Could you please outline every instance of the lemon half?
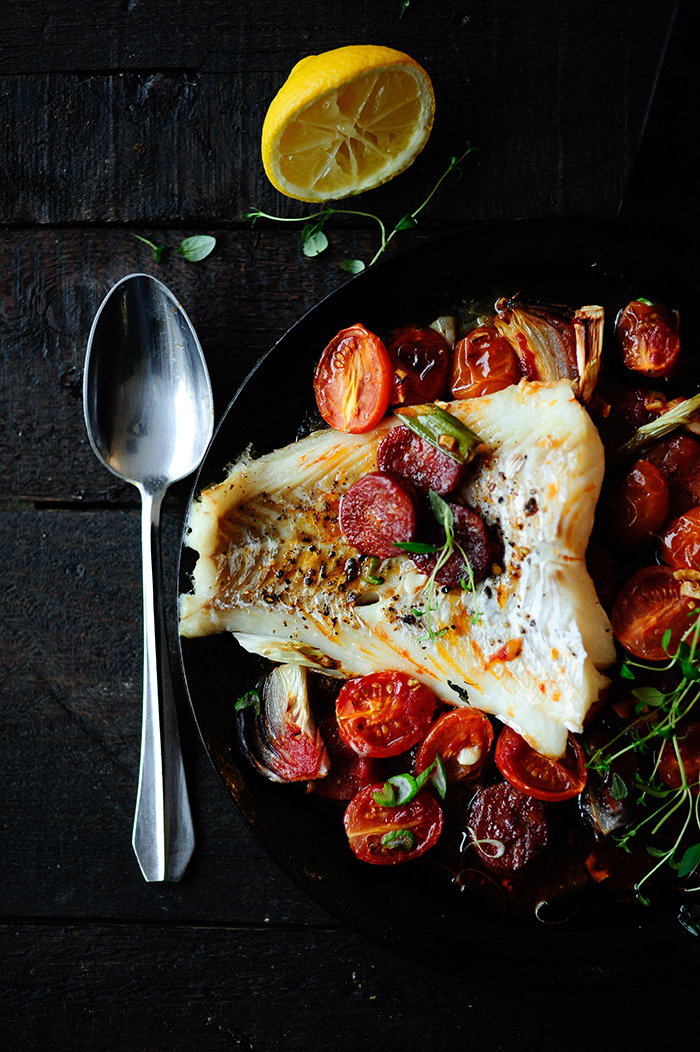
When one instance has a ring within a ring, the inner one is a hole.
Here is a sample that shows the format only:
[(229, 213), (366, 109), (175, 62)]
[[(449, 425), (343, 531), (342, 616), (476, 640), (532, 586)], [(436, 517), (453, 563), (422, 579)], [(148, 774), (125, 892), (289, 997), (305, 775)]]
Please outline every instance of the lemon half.
[(267, 176), (279, 192), (302, 201), (317, 202), (355, 195), (384, 183), (406, 169), (423, 149), (433, 125), (435, 105), (432, 83), (426, 71), (408, 55), (384, 46), (354, 45), (303, 58), (293, 69), (268, 109), (262, 132), (262, 160)]

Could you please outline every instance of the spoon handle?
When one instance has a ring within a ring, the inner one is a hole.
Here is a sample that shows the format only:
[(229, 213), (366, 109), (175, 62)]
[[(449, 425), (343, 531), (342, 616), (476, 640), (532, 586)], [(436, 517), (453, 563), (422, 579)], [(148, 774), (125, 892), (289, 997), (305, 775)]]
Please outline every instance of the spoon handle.
[(142, 734), (139, 779), (132, 842), (144, 878), (148, 881), (177, 881), (182, 877), (194, 847), (194, 833), (186, 786), (170, 667), (162, 587), (160, 539), (160, 512), (165, 489), (152, 493), (139, 486), (142, 502), (142, 550), (144, 637), (144, 677)]

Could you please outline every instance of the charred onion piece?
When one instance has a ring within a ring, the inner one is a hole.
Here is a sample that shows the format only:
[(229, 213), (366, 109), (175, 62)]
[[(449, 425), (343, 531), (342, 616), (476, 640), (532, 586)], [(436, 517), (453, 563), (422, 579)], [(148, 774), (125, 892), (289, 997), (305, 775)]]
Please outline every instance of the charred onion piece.
[(258, 686), (260, 701), (259, 712), (253, 704), (239, 710), (237, 727), (241, 748), (254, 767), (265, 777), (276, 782), (307, 781), (325, 776), (329, 769), (328, 755), (322, 738), (315, 724), (309, 702), (306, 668), (297, 664), (283, 664), (274, 668)]
[(565, 304), (531, 300), (516, 296), (497, 300), (494, 324), (500, 334), (512, 345), (520, 360), (525, 376), (531, 380), (553, 381), (560, 379), (571, 379), (574, 393), (584, 403), (588, 402), (596, 385), (600, 367), (603, 333), (603, 308), (595, 305), (585, 306), (577, 310)]
[[(631, 823), (635, 809), (634, 796), (625, 792), (624, 796), (619, 792), (613, 795), (613, 776), (610, 772), (602, 776), (595, 772), (590, 772), (586, 788), (579, 798), (579, 811), (593, 827), (598, 838), (604, 838), (625, 828)], [(629, 784), (634, 785), (634, 774), (629, 775)]]

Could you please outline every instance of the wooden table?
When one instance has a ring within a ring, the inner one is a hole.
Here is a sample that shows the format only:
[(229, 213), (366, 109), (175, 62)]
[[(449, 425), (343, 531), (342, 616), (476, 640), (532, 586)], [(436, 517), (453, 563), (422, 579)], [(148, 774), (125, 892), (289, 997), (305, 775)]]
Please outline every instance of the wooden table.
[[(247, 371), (302, 313), (347, 279), (338, 262), (347, 257), (370, 258), (378, 244), (372, 221), (345, 217), (328, 225), (331, 247), (315, 260), (302, 256), (298, 225), (247, 221), (252, 207), (284, 217), (304, 216), (306, 207), (277, 195), (263, 175), (258, 144), (266, 105), (301, 56), (349, 43), (383, 43), (406, 51), (427, 67), (436, 88), (437, 117), (430, 143), (406, 175), (348, 205), (379, 214), (389, 225), (416, 206), (467, 139), (478, 149), (422, 213), (418, 229), (396, 236), (391, 251), (473, 222), (526, 216), (615, 215), (633, 162), (674, 5), (671, 1), (437, 0), (279, 5), (268, 0), (137, 0), (67, 4), (53, 0), (0, 0), (3, 31), (0, 46), (0, 319), (3, 481), (0, 526), (9, 566), (2, 594), (2, 878), (0, 1041), (13, 1050), (189, 1050), (453, 1049), (649, 1047), (652, 1040), (680, 1036), (692, 1013), (676, 985), (672, 1005), (649, 1009), (646, 990), (506, 991), (481, 984), (478, 957), (469, 982), (405, 960), (351, 932), (305, 896), (268, 858), (223, 793), (185, 707), (181, 719), (197, 836), (197, 850), (181, 883), (145, 884), (130, 845), (140, 732), (141, 640), (139, 517), (136, 494), (99, 466), (82, 425), (81, 384), (86, 341), (94, 313), (113, 282), (131, 271), (152, 272), (177, 293), (198, 331), (208, 361), (219, 417)], [(181, 522), (190, 482), (174, 486), (165, 506), (164, 543), (173, 596)], [(171, 250), (193, 232), (216, 235), (216, 250), (202, 263), (186, 262)], [(137, 234), (171, 249), (157, 265)], [(662, 985), (657, 962), (649, 961), (649, 985)]]

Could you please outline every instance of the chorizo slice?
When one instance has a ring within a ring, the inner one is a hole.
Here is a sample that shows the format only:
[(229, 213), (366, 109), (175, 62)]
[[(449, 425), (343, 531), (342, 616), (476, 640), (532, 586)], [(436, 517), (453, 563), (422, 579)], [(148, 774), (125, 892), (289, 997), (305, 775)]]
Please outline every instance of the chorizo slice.
[(363, 554), (380, 558), (389, 558), (401, 553), (395, 544), (414, 540), (418, 521), (419, 507), (417, 494), (409, 481), (394, 473), (383, 471), (377, 471), (363, 476), (349, 488), (341, 500), (339, 512), (340, 527), (348, 542)]

